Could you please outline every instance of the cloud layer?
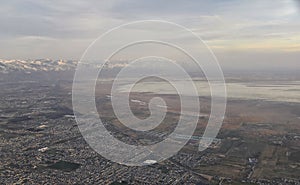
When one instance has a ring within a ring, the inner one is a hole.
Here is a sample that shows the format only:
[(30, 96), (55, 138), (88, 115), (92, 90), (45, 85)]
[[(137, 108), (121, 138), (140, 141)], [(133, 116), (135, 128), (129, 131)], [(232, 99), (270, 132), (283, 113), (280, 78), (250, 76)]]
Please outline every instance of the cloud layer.
[[(262, 0), (245, 1), (235, 0), (223, 1), (219, 0), (211, 1), (187, 0), (189, 1), (171, 0), (162, 1), (158, 0), (149, 1), (145, 0), (119, 0), (87, 1), (79, 0), (69, 1), (65, 0), (59, 1), (49, 1), (27, 0), (21, 1), (14, 0), (1, 2), (0, 11), (1, 15), (0, 20), (1, 29), (0, 34), (1, 43), (0, 48), (0, 58), (65, 58), (78, 59), (89, 44), (100, 35), (109, 29), (127, 22), (146, 19), (161, 19), (181, 24), (192, 30), (204, 39), (211, 48), (222, 58), (228, 58), (228, 53), (232, 52), (236, 53), (236, 60), (242, 60), (241, 56), (260, 52), (259, 56), (264, 55), (261, 60), (275, 53), (284, 56), (289, 60), (293, 61), (300, 51), (300, 21), (299, 4), (297, 0)], [(182, 40), (186, 40), (183, 35)], [(288, 53), (292, 53), (290, 58)]]

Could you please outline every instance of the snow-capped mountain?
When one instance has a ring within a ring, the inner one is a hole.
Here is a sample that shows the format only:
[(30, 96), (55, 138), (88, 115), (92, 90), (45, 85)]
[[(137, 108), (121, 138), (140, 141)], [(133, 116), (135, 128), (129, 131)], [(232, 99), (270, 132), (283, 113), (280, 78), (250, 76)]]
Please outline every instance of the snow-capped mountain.
[(74, 70), (76, 66), (77, 61), (67, 60), (56, 60), (46, 59), (26, 60), (4, 60), (0, 59), (0, 73), (21, 72), (29, 73), (34, 72), (38, 72), (63, 71)]

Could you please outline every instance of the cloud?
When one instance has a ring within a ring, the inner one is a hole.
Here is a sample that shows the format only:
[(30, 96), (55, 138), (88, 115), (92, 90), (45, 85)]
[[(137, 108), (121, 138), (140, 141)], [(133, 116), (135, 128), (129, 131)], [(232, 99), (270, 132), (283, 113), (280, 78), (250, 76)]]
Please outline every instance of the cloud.
[[(25, 1), (10, 0), (2, 2), (0, 9), (1, 16), (0, 21), (1, 28), (0, 33), (0, 38), (3, 44), (0, 46), (0, 50), (5, 51), (1, 53), (3, 58), (14, 58), (14, 56), (22, 56), (26, 58), (39, 55), (46, 55), (49, 57), (56, 58), (56, 51), (62, 57), (65, 50), (65, 57), (70, 57), (74, 58), (78, 57), (81, 49), (87, 47), (86, 43), (90, 42), (109, 29), (124, 23), (137, 20), (148, 19), (162, 19), (175, 22), (183, 25), (189, 28), (201, 36), (210, 46), (219, 50), (238, 49), (258, 49), (273, 50), (275, 45), (277, 49), (281, 49), (286, 51), (297, 48), (296, 42), (299, 42), (300, 28), (299, 17), (299, 1), (295, 0), (267, 0), (263, 1), (259, 0), (248, 1), (232, 0), (224, 1), (220, 0), (210, 1), (189, 0), (185, 1), (175, 0), (106, 0), (100, 1), (94, 0), (88, 1), (80, 0), (66, 1), (68, 0), (54, 1), (23, 0)], [(58, 47), (57, 44), (61, 44), (65, 47)], [(186, 39), (183, 34), (180, 39)], [(73, 54), (70, 48), (75, 48)], [(40, 47), (48, 50), (41, 51)], [(34, 54), (30, 52), (34, 48)], [(30, 49), (25, 48), (26, 45)]]

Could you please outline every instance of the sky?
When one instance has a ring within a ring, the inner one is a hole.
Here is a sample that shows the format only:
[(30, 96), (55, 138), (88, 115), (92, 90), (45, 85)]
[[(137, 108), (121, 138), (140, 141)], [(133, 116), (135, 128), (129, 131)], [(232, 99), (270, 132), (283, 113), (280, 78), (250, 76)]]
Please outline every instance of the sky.
[(119, 25), (133, 21), (151, 19), (170, 21), (187, 27), (201, 37), (214, 52), (222, 65), (232, 68), (238, 67), (255, 68), (288, 68), (292, 69), (300, 68), (300, 2), (296, 0), (218, 0), (209, 1), (203, 0), (130, 0), (92, 0), (88, 1), (82, 0), (67, 0), (53, 1), (47, 0), (43, 1), (37, 0), (14, 0), (6, 1), (2, 0), (0, 8), (0, 42), (0, 59), (34, 59), (38, 58), (71, 59), (78, 60), (90, 43), (106, 31)]

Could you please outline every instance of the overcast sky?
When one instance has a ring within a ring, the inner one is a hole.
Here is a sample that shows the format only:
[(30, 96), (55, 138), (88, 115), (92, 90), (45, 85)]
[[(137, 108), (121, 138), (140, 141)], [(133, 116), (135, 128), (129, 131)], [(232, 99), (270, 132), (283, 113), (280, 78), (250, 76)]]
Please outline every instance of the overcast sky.
[(1, 27), (0, 34), (0, 58), (7, 59), (17, 58), (24, 59), (32, 58), (79, 59), (84, 51), (92, 41), (107, 30), (119, 25), (132, 21), (147, 19), (160, 19), (174, 22), (182, 25), (194, 31), (213, 49), (222, 64), (229, 64), (232, 68), (236, 65), (254, 67), (258, 65), (262, 67), (284, 67), (291, 68), (300, 67), (300, 3), (296, 0), (216, 0), (212, 1), (190, 0), (106, 0), (97, 1), (73, 0), (48, 1), (32, 0), (11, 0), (9, 1), (1, 1), (0, 10), (0, 23)]

